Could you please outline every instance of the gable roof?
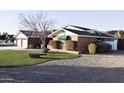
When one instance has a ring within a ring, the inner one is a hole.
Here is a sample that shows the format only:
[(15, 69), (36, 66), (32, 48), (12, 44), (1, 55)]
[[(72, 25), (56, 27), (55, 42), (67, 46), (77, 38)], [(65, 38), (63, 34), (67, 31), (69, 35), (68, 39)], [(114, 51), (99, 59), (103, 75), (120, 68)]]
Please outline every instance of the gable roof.
[(84, 27), (77, 26), (71, 25), (70, 26), (80, 29), (85, 30), (91, 30), (91, 29)]
[(110, 35), (110, 34), (98, 31), (90, 30), (84, 30), (86, 31), (78, 30), (70, 29), (66, 28), (62, 28), (64, 29), (79, 35), (85, 35), (89, 36), (102, 37), (114, 38), (114, 36)]
[[(29, 37), (38, 37), (39, 36), (39, 32), (27, 30), (18, 30), (26, 36)], [(51, 31), (46, 31), (46, 33), (45, 31), (46, 35), (47, 37), (50, 33), (51, 35)]]
[(26, 36), (38, 36), (38, 32), (26, 30), (18, 30)]
[(108, 31), (106, 32), (113, 35), (119, 30), (110, 30), (112, 31)]
[(8, 33), (7, 38), (14, 38), (14, 35), (9, 34)]
[(56, 35), (58, 33), (60, 32), (58, 31), (66, 30), (64, 31), (69, 31), (77, 35), (88, 37), (92, 37), (101, 38), (111, 38), (115, 39), (116, 38), (112, 35), (108, 33), (99, 31), (97, 30), (87, 28), (78, 26), (70, 25), (68, 26), (66, 26), (53, 32), (53, 33), (48, 36), (49, 37)]

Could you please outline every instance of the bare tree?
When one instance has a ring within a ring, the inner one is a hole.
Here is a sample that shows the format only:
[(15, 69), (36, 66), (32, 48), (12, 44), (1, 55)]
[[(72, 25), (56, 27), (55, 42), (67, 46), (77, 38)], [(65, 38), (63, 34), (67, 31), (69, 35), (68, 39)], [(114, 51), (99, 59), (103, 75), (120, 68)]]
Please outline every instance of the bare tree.
[(41, 41), (42, 41), (43, 47), (44, 52), (46, 48), (46, 46), (45, 48), (46, 42), (46, 35), (47, 31), (51, 29), (52, 26), (53, 28), (53, 21), (48, 19), (47, 15), (48, 14), (42, 11), (38, 11), (40, 12), (34, 14), (32, 13), (28, 14), (30, 13), (24, 14), (20, 14), (19, 17), (20, 21), (20, 25), (27, 29), (37, 32), (39, 36)]

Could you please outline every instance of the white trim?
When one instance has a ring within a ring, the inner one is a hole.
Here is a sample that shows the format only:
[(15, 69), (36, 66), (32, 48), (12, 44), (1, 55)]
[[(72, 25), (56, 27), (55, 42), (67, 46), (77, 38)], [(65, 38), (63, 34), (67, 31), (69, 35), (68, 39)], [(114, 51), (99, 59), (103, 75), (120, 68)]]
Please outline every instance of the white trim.
[(15, 35), (15, 39), (17, 37), (20, 32), (20, 31)]
[(56, 31), (51, 33), (51, 34), (48, 35), (48, 37), (50, 37), (54, 34), (61, 32), (61, 29), (60, 29), (56, 30)]
[(30, 39), (28, 37), (27, 40), (27, 49), (29, 45), (28, 41), (29, 42), (28, 40)]
[(15, 39), (18, 35), (18, 34), (22, 33), (23, 35), (27, 37), (27, 36), (20, 31), (19, 31), (15, 37)]
[(24, 36), (28, 37), (27, 36), (20, 31), (20, 34), (21, 32)]

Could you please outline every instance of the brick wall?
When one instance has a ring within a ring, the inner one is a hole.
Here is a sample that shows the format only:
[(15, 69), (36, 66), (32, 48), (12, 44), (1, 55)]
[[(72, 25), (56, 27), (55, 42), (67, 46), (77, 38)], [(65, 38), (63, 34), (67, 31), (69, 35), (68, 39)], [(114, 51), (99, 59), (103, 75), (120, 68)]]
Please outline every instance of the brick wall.
[(29, 45), (33, 45), (35, 49), (35, 46), (39, 44), (40, 46), (41, 43), (40, 38), (28, 38), (28, 47), (29, 49)]
[[(92, 42), (95, 42), (97, 40), (94, 38), (90, 37), (76, 36), (70, 36), (72, 41), (75, 41), (77, 45), (76, 44), (76, 48), (75, 51), (79, 51), (81, 53), (88, 53), (88, 44)], [(65, 44), (63, 43), (61, 48), (62, 50), (66, 50)]]
[(97, 40), (95, 38), (89, 37), (84, 37), (78, 36), (77, 48), (79, 52), (80, 50), (80, 53), (88, 53), (88, 44), (92, 42), (95, 42)]
[[(32, 46), (39, 45), (39, 49), (40, 48), (40, 44), (42, 44), (42, 40), (41, 42), (40, 38), (35, 38), (29, 37), (28, 40), (28, 47), (29, 49), (29, 45), (34, 45)], [(45, 46), (47, 46), (47, 44), (48, 44), (51, 39), (52, 41), (52, 38), (46, 38), (46, 45)], [(36, 48), (35, 46), (34, 48)]]

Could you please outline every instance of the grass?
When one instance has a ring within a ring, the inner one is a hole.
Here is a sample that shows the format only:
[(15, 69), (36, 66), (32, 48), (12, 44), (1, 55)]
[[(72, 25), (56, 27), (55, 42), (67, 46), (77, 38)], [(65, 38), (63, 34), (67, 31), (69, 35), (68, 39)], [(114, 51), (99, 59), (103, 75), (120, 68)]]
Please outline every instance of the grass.
[(52, 60), (66, 59), (75, 58), (79, 57), (79, 55), (73, 54), (62, 53), (56, 52), (50, 52), (46, 54), (48, 55), (40, 58), (31, 58), (29, 57), (29, 53), (41, 53), (41, 51), (31, 50), (33, 51), (15, 50), (0, 50), (0, 67), (9, 67), (24, 66), (31, 65), (40, 63)]

